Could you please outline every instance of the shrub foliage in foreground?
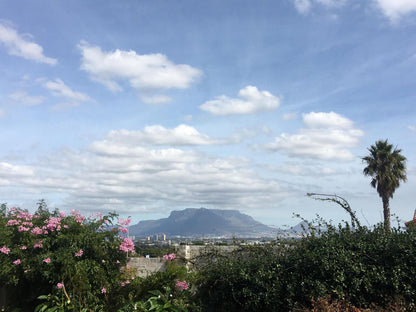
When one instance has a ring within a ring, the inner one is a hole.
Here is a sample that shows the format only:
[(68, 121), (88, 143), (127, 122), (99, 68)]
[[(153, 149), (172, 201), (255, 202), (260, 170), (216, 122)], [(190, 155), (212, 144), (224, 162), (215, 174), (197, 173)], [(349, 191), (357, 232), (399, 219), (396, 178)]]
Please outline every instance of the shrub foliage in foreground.
[[(61, 306), (78, 311), (85, 307), (98, 311), (109, 305), (112, 298), (108, 295), (118, 286), (120, 274), (120, 267), (126, 263), (126, 252), (135, 250), (131, 240), (120, 236), (119, 231), (126, 231), (121, 227), (112, 227), (115, 214), (104, 216), (100, 214), (86, 218), (75, 211), (68, 217), (56, 210), (51, 213), (41, 201), (37, 211), (33, 214), (21, 209), (12, 208), (8, 209), (3, 204), (0, 210), (0, 286), (7, 290), (8, 306), (26, 311), (33, 311), (35, 305), (41, 303), (36, 299), (41, 295), (50, 295), (43, 298), (50, 300), (52, 306)], [(125, 225), (127, 220), (121, 220)]]
[(393, 302), (405, 302), (409, 311), (413, 311), (416, 305), (416, 233), (412, 231), (402, 231), (395, 229), (386, 233), (382, 225), (370, 230), (364, 227), (354, 231), (347, 226), (337, 228), (329, 225), (327, 231), (310, 235), (291, 245), (282, 242), (278, 245), (267, 248), (261, 247), (244, 247), (235, 252), (229, 257), (214, 257), (200, 269), (197, 285), (198, 290), (197, 294), (204, 311), (292, 311), (310, 308), (313, 301), (330, 296), (335, 300), (340, 300), (360, 308), (385, 307)]

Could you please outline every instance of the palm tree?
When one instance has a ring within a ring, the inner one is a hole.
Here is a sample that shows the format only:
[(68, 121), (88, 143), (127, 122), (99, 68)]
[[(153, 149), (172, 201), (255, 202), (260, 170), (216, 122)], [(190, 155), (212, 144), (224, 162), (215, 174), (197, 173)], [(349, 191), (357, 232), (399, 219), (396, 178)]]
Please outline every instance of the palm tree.
[(401, 181), (406, 182), (407, 179), (406, 174), (406, 158), (401, 154), (401, 150), (396, 148), (393, 149), (393, 145), (389, 144), (387, 140), (383, 141), (379, 140), (367, 150), (371, 153), (367, 156), (362, 158), (363, 162), (367, 164), (363, 171), (364, 175), (372, 177), (371, 184), (372, 187), (376, 188), (379, 195), (382, 199), (383, 205), (384, 223), (386, 231), (390, 231), (390, 214), (389, 199), (392, 198), (395, 191), (399, 186)]

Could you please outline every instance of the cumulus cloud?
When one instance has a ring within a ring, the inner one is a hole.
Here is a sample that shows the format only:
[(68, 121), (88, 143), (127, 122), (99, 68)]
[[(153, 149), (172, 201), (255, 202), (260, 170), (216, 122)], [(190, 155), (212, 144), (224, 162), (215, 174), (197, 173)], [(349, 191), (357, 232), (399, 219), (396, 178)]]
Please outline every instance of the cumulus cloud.
[[(151, 127), (137, 132), (113, 131), (105, 139), (94, 142), (88, 149), (79, 151), (65, 150), (45, 158), (43, 162), (33, 165), (34, 174), (18, 177), (14, 176), (12, 168), (4, 167), (8, 174), (4, 176), (10, 184), (28, 189), (36, 190), (44, 194), (66, 194), (66, 201), (59, 206), (65, 210), (75, 206), (80, 209), (91, 210), (116, 210), (121, 213), (143, 212), (156, 209), (169, 211), (174, 208), (179, 208), (201, 206), (221, 208), (239, 208), (274, 207), (278, 201), (288, 196), (288, 192), (273, 180), (260, 177), (256, 172), (250, 169), (250, 163), (247, 159), (234, 157), (213, 157), (203, 153), (174, 147), (165, 147), (158, 144), (172, 143), (188, 144), (211, 143), (210, 139), (190, 127), (180, 126), (171, 130), (160, 127)], [(162, 135), (171, 137), (163, 140)], [(0, 175), (3, 176), (2, 168), (0, 165)], [(143, 140), (140, 146), (138, 140)], [(149, 145), (152, 141), (156, 145)]]
[(152, 145), (166, 145), (175, 146), (198, 145), (207, 145), (224, 143), (224, 140), (214, 139), (209, 138), (208, 136), (200, 133), (193, 127), (183, 124), (182, 124), (172, 129), (168, 129), (160, 125), (145, 126), (144, 130), (133, 131), (121, 129), (122, 130), (114, 130), (109, 133), (105, 141), (109, 144), (111, 142), (125, 146)]
[(401, 17), (407, 14), (416, 12), (416, 1), (412, 0), (376, 0), (376, 2), (379, 7), (382, 11), (390, 20), (395, 21), (396, 21)]
[(57, 108), (61, 108), (69, 106), (77, 106), (83, 102), (95, 102), (92, 98), (87, 95), (83, 93), (74, 91), (69, 87), (60, 79), (56, 79), (54, 80), (47, 81), (43, 83), (43, 86), (51, 92), (53, 96), (63, 99), (63, 102), (54, 107)]
[(32, 37), (29, 35), (22, 35), (18, 33), (15, 29), (5, 23), (0, 21), (0, 44), (4, 45), (10, 55), (18, 56), (23, 58), (41, 63), (45, 63), (50, 65), (54, 65), (57, 63), (56, 59), (48, 57), (43, 54), (43, 49), (40, 45), (29, 40)]
[(247, 86), (239, 91), (238, 96), (240, 98), (230, 98), (224, 95), (222, 95), (213, 100), (208, 101), (201, 105), (200, 108), (214, 115), (250, 114), (261, 112), (276, 110), (280, 104), (280, 99), (267, 91), (260, 91), (254, 86)]
[(42, 104), (45, 100), (45, 97), (41, 96), (32, 96), (23, 91), (18, 91), (8, 95), (8, 97), (16, 103), (27, 106), (34, 106)]
[(270, 151), (282, 151), (292, 156), (320, 159), (346, 161), (352, 160), (354, 157), (349, 149), (357, 145), (359, 142), (360, 137), (364, 135), (363, 131), (354, 127), (353, 122), (349, 119), (333, 112), (327, 113), (318, 113), (312, 112), (308, 114), (303, 114), (303, 123), (305, 127), (299, 130), (297, 134), (288, 134), (284, 133), (274, 139), (276, 140), (261, 147)]
[(132, 50), (128, 51), (118, 50), (107, 52), (103, 51), (100, 47), (91, 45), (82, 40), (78, 46), (82, 54), (82, 60), (81, 69), (87, 72), (92, 79), (103, 84), (112, 91), (121, 91), (122, 89), (120, 82), (128, 82), (134, 89), (138, 90), (143, 101), (151, 103), (159, 103), (169, 101), (168, 97), (158, 94), (153, 93), (157, 91), (172, 89), (184, 89), (188, 88), (200, 78), (202, 74), (200, 70), (185, 64), (176, 64), (171, 61), (163, 54), (147, 54), (141, 55)]

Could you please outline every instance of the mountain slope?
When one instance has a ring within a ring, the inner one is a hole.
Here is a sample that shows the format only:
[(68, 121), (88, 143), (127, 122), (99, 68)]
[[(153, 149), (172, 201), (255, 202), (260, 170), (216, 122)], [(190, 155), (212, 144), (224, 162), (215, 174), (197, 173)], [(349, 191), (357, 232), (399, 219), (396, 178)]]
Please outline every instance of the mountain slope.
[(254, 220), (252, 217), (241, 213), (237, 210), (224, 210), (200, 208), (189, 208), (178, 211), (172, 211), (169, 217), (157, 220), (152, 220), (140, 221), (138, 224), (130, 226), (130, 234), (138, 237), (163, 233), (170, 236), (188, 236), (229, 235), (239, 236), (246, 235), (252, 235), (262, 233), (271, 233), (276, 232), (274, 229)]

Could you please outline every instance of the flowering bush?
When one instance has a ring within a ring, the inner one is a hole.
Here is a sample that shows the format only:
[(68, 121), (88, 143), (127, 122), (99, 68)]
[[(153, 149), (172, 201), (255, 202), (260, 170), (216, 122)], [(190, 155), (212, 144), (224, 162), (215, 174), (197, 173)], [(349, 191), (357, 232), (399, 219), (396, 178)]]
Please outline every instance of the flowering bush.
[[(37, 298), (41, 295), (52, 294), (41, 298), (48, 300), (49, 306), (60, 306), (79, 311), (87, 307), (96, 311), (103, 309), (111, 304), (111, 300), (108, 296), (114, 288), (119, 287), (120, 267), (126, 264), (127, 252), (134, 252), (134, 244), (130, 239), (120, 236), (117, 228), (118, 224), (113, 224), (116, 214), (90, 216), (88, 219), (77, 211), (73, 211), (69, 217), (57, 210), (50, 212), (41, 201), (39, 207), (34, 214), (18, 208), (7, 208), (3, 204), (0, 211), (0, 287), (6, 287), (8, 303), (11, 308), (33, 311), (35, 305), (39, 304)], [(128, 225), (129, 220), (122, 220), (124, 226)]]

